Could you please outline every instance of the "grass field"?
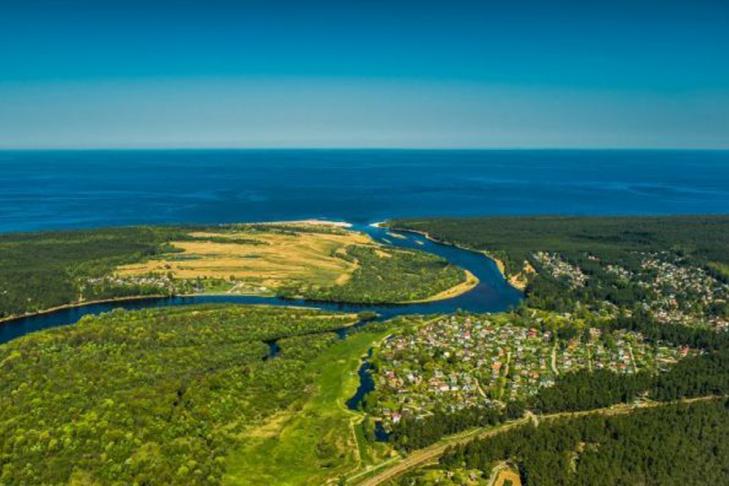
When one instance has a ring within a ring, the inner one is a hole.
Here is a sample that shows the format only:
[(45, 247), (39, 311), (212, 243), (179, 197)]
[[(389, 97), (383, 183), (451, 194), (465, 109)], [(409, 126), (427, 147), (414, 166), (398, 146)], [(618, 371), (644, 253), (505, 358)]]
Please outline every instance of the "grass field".
[(729, 264), (727, 264), (716, 262), (712, 262), (708, 265), (720, 273), (727, 277), (729, 277)]
[(285, 413), (276, 416), (264, 424), (248, 432), (243, 439), (243, 446), (229, 456), (224, 484), (235, 484), (320, 485), (342, 476), (360, 466), (363, 442), (357, 439), (357, 426), (363, 416), (346, 408), (345, 401), (354, 394), (359, 382), (357, 373), (362, 357), (375, 341), (387, 335), (388, 330), (375, 333), (365, 332), (354, 334), (331, 347), (309, 364), (303, 373), (316, 373), (312, 394)]
[(202, 278), (234, 281), (228, 288), (237, 293), (264, 293), (298, 281), (315, 285), (328, 286), (345, 283), (357, 267), (356, 263), (337, 256), (343, 254), (348, 246), (368, 246), (376, 244), (365, 234), (309, 224), (304, 227), (292, 224), (271, 226), (263, 225), (245, 226), (232, 230), (193, 232), (189, 234), (190, 239), (170, 242), (176, 251), (143, 262), (119, 267), (116, 272), (121, 276), (138, 276), (151, 274), (172, 275), (178, 279), (191, 279)]
[(433, 255), (422, 252), (400, 249), (374, 242), (367, 234), (329, 225), (297, 222), (291, 223), (234, 225), (185, 233), (168, 243), (167, 251), (142, 261), (116, 267), (115, 275), (121, 282), (131, 279), (171, 282), (179, 288), (180, 284), (188, 286), (184, 293), (271, 295), (343, 302), (398, 303), (427, 301), (451, 298), (466, 292), (479, 283), (475, 276)]

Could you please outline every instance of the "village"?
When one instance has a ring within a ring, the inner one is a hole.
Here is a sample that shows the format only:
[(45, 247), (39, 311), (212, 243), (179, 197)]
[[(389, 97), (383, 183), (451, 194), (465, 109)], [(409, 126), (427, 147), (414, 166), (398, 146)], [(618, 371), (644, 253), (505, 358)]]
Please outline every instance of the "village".
[(642, 274), (649, 277), (640, 279), (640, 285), (647, 287), (655, 294), (651, 302), (643, 302), (644, 308), (650, 311), (658, 322), (694, 325), (698, 322), (717, 330), (726, 330), (729, 326), (729, 319), (722, 313), (712, 312), (712, 308), (726, 304), (729, 299), (729, 285), (719, 281), (702, 268), (690, 266), (666, 252), (646, 254), (641, 263)]
[(173, 278), (169, 275), (150, 274), (141, 276), (128, 276), (108, 275), (100, 277), (88, 277), (80, 279), (77, 283), (82, 299), (92, 299), (96, 296), (102, 296), (110, 289), (129, 289), (130, 293), (142, 295), (166, 295), (200, 293), (205, 291), (207, 282), (200, 279), (191, 279), (185, 280)]
[(498, 406), (509, 401), (523, 399), (536, 393), (539, 388), (551, 386), (560, 374), (583, 369), (591, 370), (604, 369), (627, 374), (641, 370), (663, 371), (693, 351), (686, 347), (679, 348), (646, 343), (640, 334), (624, 331), (605, 333), (596, 328), (585, 328), (582, 333), (570, 339), (560, 339), (554, 333), (539, 326), (529, 327), (513, 325), (511, 314), (485, 316), (452, 315), (391, 338), (384, 342), (373, 358), (376, 399), (372, 413), (382, 418), (386, 427), (397, 424), (404, 415), (424, 416), (436, 410), (456, 410), (474, 406)]
[[(634, 285), (643, 290), (646, 297), (639, 302), (643, 309), (651, 314), (659, 323), (709, 327), (715, 330), (725, 330), (729, 328), (729, 284), (720, 281), (706, 270), (671, 252), (639, 252), (634, 255), (637, 263), (636, 268), (630, 269), (615, 263), (602, 262), (596, 255), (587, 255), (588, 260), (599, 265), (605, 273), (614, 278), (620, 286)], [(573, 290), (584, 288), (590, 279), (600, 279), (600, 275), (588, 275), (577, 265), (568, 261), (559, 254), (542, 251), (538, 251), (531, 255), (536, 265), (551, 278), (564, 282)], [(607, 310), (616, 310), (613, 303), (604, 300), (598, 307)], [(609, 286), (616, 283), (604, 282)]]
[(557, 280), (564, 279), (568, 282), (571, 288), (584, 287), (588, 277), (582, 271), (579, 266), (573, 265), (564, 260), (560, 255), (553, 253), (543, 251), (539, 251), (532, 254), (533, 257), (540, 266), (549, 273), (551, 277)]

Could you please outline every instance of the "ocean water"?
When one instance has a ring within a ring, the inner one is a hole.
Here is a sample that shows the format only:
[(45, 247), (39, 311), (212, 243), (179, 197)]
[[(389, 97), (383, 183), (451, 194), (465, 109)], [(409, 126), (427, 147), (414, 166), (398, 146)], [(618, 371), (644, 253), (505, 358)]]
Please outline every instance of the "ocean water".
[(0, 151), (0, 232), (155, 223), (215, 223), (306, 218), (329, 218), (362, 224), (398, 216), (567, 214), (572, 215), (605, 215), (729, 213), (729, 151), (452, 151), (370, 150), (183, 150), (173, 151)]

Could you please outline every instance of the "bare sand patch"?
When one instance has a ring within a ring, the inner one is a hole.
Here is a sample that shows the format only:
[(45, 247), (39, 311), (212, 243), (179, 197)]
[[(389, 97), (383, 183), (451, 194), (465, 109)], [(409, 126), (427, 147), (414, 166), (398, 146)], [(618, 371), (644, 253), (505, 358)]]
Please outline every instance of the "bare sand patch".
[(506, 467), (499, 470), (493, 483), (492, 482), (493, 486), (503, 486), (510, 483), (513, 486), (521, 486), (522, 484), (521, 479), (518, 473), (512, 469)]

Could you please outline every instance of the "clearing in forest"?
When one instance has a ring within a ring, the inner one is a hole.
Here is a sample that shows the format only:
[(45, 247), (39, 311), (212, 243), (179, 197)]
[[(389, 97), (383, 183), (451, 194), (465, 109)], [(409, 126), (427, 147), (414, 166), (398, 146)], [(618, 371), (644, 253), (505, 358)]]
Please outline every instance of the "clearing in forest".
[(273, 290), (296, 281), (325, 286), (345, 284), (357, 267), (356, 260), (341, 258), (349, 246), (372, 246), (376, 244), (365, 234), (322, 225), (293, 223), (272, 225), (243, 225), (212, 231), (191, 232), (186, 240), (171, 241), (171, 246), (176, 250), (146, 261), (122, 266), (116, 270), (121, 277), (155, 274), (171, 275), (177, 279), (216, 279), (244, 283), (237, 289), (242, 293), (258, 293)]

